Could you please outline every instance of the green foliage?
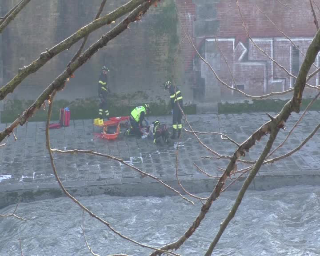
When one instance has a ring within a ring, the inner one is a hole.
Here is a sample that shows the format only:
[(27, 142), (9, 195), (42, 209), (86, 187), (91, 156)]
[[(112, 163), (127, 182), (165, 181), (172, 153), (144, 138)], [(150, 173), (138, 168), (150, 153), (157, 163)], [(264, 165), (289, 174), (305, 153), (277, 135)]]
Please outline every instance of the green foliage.
[[(281, 110), (284, 105), (288, 100), (274, 99), (266, 99), (264, 100), (254, 100), (250, 101), (246, 100), (244, 102), (238, 103), (219, 103), (218, 106), (218, 112), (221, 114), (239, 113), (260, 112), (277, 112)], [(313, 100), (311, 99), (303, 99), (301, 106), (301, 110), (304, 110), (308, 104)], [(310, 109), (311, 110), (320, 110), (320, 102), (319, 100), (315, 102), (314, 102)]]
[(162, 56), (167, 59), (163, 61), (166, 63), (165, 70), (166, 68), (167, 77), (166, 79), (174, 80), (175, 76), (176, 68), (176, 58), (178, 54), (179, 40), (177, 25), (178, 24), (178, 20), (175, 3), (173, 0), (169, 0), (158, 5), (159, 10), (159, 14), (155, 15), (155, 19), (149, 24), (150, 28), (149, 29), (150, 33), (152, 33), (152, 37), (157, 39), (150, 43), (150, 49), (154, 49), (152, 51), (156, 52), (162, 47), (164, 39), (168, 40), (167, 41), (168, 48), (166, 54)]
[[(64, 100), (58, 100), (54, 101), (51, 119), (53, 121), (59, 120), (60, 110), (62, 108), (69, 107), (71, 114), (71, 120), (86, 119), (93, 119), (98, 117), (98, 103), (99, 103), (97, 99), (78, 99), (78, 100), (71, 102)], [(109, 105), (109, 111), (112, 116), (125, 116), (130, 115), (133, 108), (140, 104), (133, 105), (131, 101), (127, 100), (133, 98), (133, 95), (128, 95), (121, 98), (121, 100), (115, 96), (115, 97), (110, 98)], [(5, 109), (1, 114), (1, 123), (8, 123), (13, 121), (21, 114), (22, 114), (26, 107), (30, 106), (33, 102), (31, 101), (14, 100), (6, 103)], [(164, 100), (159, 100), (158, 102), (154, 102), (150, 103), (151, 116), (155, 116), (168, 115), (171, 110), (171, 106), (167, 104)], [(29, 121), (45, 121), (47, 117), (48, 106), (44, 106), (44, 108), (40, 109), (36, 113)], [(184, 107), (184, 112), (187, 114), (196, 114), (196, 105), (190, 105)], [(148, 101), (146, 101), (143, 98), (141, 104)], [(137, 95), (141, 95), (139, 92)], [(123, 102), (126, 101), (126, 104)]]

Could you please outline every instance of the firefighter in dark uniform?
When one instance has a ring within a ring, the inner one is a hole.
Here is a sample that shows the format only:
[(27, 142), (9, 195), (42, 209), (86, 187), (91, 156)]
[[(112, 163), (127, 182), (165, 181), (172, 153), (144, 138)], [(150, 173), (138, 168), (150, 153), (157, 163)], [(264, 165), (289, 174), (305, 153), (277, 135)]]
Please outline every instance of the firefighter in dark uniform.
[(156, 144), (163, 145), (164, 143), (169, 144), (171, 144), (169, 131), (168, 131), (166, 126), (165, 124), (161, 124), (160, 121), (157, 120), (153, 122), (153, 131), (152, 129), (153, 137), (153, 142)]
[(108, 87), (108, 75), (109, 69), (105, 66), (103, 66), (102, 69), (99, 79), (98, 86), (98, 93), (100, 102), (99, 107), (99, 117), (100, 119), (104, 119), (104, 116), (108, 121), (109, 116), (109, 112), (108, 108), (107, 97), (110, 92), (110, 90)]
[(166, 90), (169, 90), (172, 109), (173, 121), (173, 132), (171, 138), (172, 139), (180, 138), (181, 134), (182, 126), (181, 119), (182, 121), (182, 113), (181, 109), (183, 108), (183, 98), (181, 92), (178, 87), (173, 85), (170, 81), (166, 81), (164, 85)]
[(130, 119), (130, 128), (127, 133), (129, 135), (136, 135), (140, 137), (142, 134), (141, 130), (139, 129), (143, 127), (143, 126), (142, 122), (145, 120), (145, 116), (150, 113), (150, 109), (149, 104), (144, 104), (143, 106), (139, 106), (135, 108), (131, 111)]

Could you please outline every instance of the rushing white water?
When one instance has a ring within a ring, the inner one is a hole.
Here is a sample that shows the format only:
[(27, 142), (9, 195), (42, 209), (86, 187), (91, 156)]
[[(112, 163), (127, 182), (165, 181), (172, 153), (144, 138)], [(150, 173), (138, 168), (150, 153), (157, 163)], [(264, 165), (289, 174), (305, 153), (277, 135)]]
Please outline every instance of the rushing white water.
[[(297, 186), (268, 191), (248, 191), (245, 196), (236, 215), (222, 236), (212, 255), (241, 255), (245, 256), (270, 255), (320, 255), (320, 187), (307, 187)], [(125, 253), (129, 255), (149, 255), (151, 250), (142, 248), (122, 239), (113, 233), (103, 224), (85, 214), (83, 219), (83, 214), (79, 207), (66, 197), (53, 200), (47, 200), (19, 205), (16, 214), (28, 220), (22, 221), (12, 217), (0, 218), (0, 256), (29, 255), (92, 255), (86, 245), (81, 226), (83, 225), (88, 242), (94, 253), (104, 255)], [(140, 243), (158, 247), (178, 239), (192, 223), (199, 212), (201, 205), (198, 201), (194, 206), (178, 197), (166, 197), (162, 198), (144, 197), (125, 198), (121, 197), (98, 196), (78, 198), (83, 204), (110, 223), (116, 230)], [(195, 233), (177, 252), (182, 255), (204, 255), (217, 232), (219, 225), (230, 210), (236, 196), (236, 192), (225, 192), (212, 206), (206, 218)], [(16, 206), (11, 206), (0, 210), (0, 214), (7, 214), (12, 212)]]

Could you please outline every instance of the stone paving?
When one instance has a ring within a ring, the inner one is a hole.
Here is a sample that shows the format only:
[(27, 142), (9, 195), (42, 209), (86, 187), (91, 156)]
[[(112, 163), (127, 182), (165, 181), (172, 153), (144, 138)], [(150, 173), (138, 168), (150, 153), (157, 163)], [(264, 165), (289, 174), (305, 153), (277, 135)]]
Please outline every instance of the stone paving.
[[(9, 204), (19, 201), (28, 201), (55, 197), (63, 195), (53, 174), (45, 144), (45, 122), (30, 122), (15, 131), (16, 141), (12, 135), (4, 142), (6, 146), (0, 148), (0, 208)], [(153, 144), (152, 140), (130, 137), (125, 137), (122, 133), (116, 141), (111, 141), (94, 138), (93, 132), (99, 132), (99, 128), (93, 125), (93, 120), (71, 120), (70, 126), (57, 129), (50, 130), (52, 148), (64, 149), (85, 149), (111, 155), (123, 159), (128, 163), (164, 181), (177, 190), (182, 191), (176, 178), (176, 152), (175, 146), (158, 146)], [(116, 161), (103, 157), (84, 154), (68, 154), (54, 153), (55, 163), (61, 180), (71, 193), (78, 196), (96, 195), (104, 193), (112, 195), (126, 196), (145, 195), (156, 196), (173, 195), (172, 191), (166, 188), (154, 179), (142, 176), (136, 171)], [(319, 145), (320, 137), (319, 132), (298, 152), (279, 162), (269, 165), (263, 166), (252, 184), (251, 189), (270, 189), (282, 186), (303, 184), (310, 185), (318, 185), (320, 180), (319, 170), (320, 162)], [(214, 156), (191, 134), (184, 131), (179, 142), (178, 161), (178, 175), (182, 185), (192, 193), (197, 193), (211, 191), (216, 182), (216, 178), (228, 164), (227, 159), (203, 158), (205, 156)], [(268, 115), (261, 113), (220, 115), (215, 114), (191, 115), (187, 117), (194, 130), (209, 132), (222, 132), (240, 144), (264, 123), (269, 120)], [(314, 111), (307, 113), (304, 119), (297, 127), (284, 146), (277, 151), (273, 156), (279, 156), (297, 147), (319, 123), (320, 112)], [(221, 139), (220, 135), (207, 134), (198, 136), (202, 142), (222, 155), (232, 155), (236, 148), (235, 144)], [(286, 137), (300, 115), (294, 113), (288, 121), (286, 129), (280, 132), (274, 147), (280, 144)], [(263, 149), (268, 137), (266, 136), (244, 157), (249, 160), (256, 160)], [(171, 127), (171, 115), (162, 117), (147, 117), (149, 123), (157, 119)], [(200, 168), (214, 177), (209, 177), (197, 170), (195, 164)], [(242, 185), (240, 181), (234, 184), (230, 189), (237, 189)], [(238, 170), (246, 166), (238, 162)], [(5, 128), (7, 124), (0, 124), (1, 131)], [(186, 123), (184, 127), (188, 128)]]

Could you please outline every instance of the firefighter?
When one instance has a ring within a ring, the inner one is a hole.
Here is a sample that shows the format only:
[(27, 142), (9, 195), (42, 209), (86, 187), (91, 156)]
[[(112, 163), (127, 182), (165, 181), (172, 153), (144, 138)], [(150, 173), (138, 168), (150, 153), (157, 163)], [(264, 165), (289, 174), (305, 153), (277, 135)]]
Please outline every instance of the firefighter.
[(172, 139), (180, 138), (181, 134), (182, 126), (181, 119), (182, 121), (182, 111), (181, 111), (183, 107), (183, 98), (181, 92), (178, 87), (172, 84), (170, 80), (164, 83), (165, 90), (169, 90), (172, 110), (173, 120), (173, 132), (171, 138)]
[(108, 108), (107, 97), (110, 92), (110, 90), (108, 87), (108, 75), (109, 69), (105, 66), (103, 66), (102, 69), (99, 79), (98, 86), (98, 93), (100, 102), (99, 107), (99, 119), (102, 119), (103, 121), (104, 117), (108, 120), (109, 118), (109, 113)]
[(130, 119), (130, 128), (127, 132), (128, 135), (136, 135), (140, 137), (143, 135), (143, 134), (140, 129), (141, 128), (143, 127), (143, 121), (145, 120), (145, 116), (150, 113), (150, 109), (149, 104), (144, 104), (143, 106), (139, 106), (135, 108), (131, 111)]
[(157, 120), (152, 123), (153, 125), (153, 131), (152, 129), (153, 135), (153, 142), (156, 144), (162, 145), (165, 143), (169, 145), (170, 144), (171, 144), (169, 131), (168, 131), (166, 126), (165, 124), (161, 124), (160, 121)]

